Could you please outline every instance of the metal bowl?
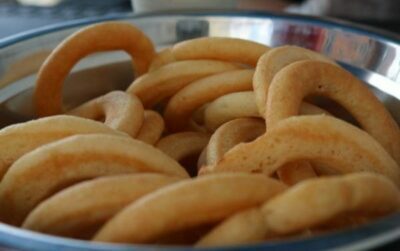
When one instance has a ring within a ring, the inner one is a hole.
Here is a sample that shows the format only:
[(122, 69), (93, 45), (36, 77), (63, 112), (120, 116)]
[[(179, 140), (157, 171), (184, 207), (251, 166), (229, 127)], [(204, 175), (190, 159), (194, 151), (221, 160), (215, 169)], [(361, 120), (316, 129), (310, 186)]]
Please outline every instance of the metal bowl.
[[(35, 73), (49, 52), (65, 37), (85, 25), (106, 20), (122, 20), (139, 26), (154, 42), (159, 48), (167, 46), (182, 40), (202, 36), (224, 36), (248, 39), (272, 46), (287, 44), (295, 44), (318, 51), (336, 60), (366, 83), (386, 106), (398, 122), (400, 121), (400, 38), (393, 35), (342, 22), (295, 15), (286, 15), (269, 13), (217, 12), (200, 12), (161, 13), (135, 16), (131, 15), (117, 16), (99, 19), (88, 19), (70, 22), (37, 30), (0, 40), (0, 127), (33, 118), (32, 91), (35, 78)], [(380, 246), (398, 240), (400, 236), (400, 214), (396, 214), (364, 226), (304, 239), (294, 239), (228, 248), (230, 250), (317, 250), (327, 249), (358, 250)], [(119, 52), (96, 54), (80, 61), (66, 81), (64, 92), (65, 107), (73, 107), (84, 101), (113, 89), (125, 89), (133, 79), (128, 56)], [(50, 236), (23, 230), (0, 223), (0, 246), (28, 250), (158, 250), (175, 250), (179, 247), (159, 247), (132, 245), (114, 245), (88, 242)], [(206, 250), (229, 250), (226, 247)]]

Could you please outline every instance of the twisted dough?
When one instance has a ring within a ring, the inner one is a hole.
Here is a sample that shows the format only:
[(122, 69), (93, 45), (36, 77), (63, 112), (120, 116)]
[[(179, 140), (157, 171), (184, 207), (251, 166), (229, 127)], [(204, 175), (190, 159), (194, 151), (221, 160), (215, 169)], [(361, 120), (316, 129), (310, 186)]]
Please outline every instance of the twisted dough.
[(234, 213), (250, 207), (259, 205), (271, 197), (281, 192), (285, 189), (285, 185), (275, 180), (262, 175), (248, 174), (228, 174), (210, 175), (176, 183), (143, 197), (124, 209), (102, 227), (94, 238), (95, 241), (112, 242), (139, 243), (147, 243), (153, 241), (158, 237), (164, 234), (208, 223), (214, 223)]
[(34, 98), (36, 111), (39, 116), (47, 116), (62, 113), (62, 88), (64, 80), (75, 64), (82, 58), (90, 54), (97, 52), (115, 50), (124, 50), (132, 57), (134, 69), (137, 76), (146, 72), (155, 53), (153, 45), (149, 38), (141, 31), (137, 28), (127, 23), (113, 22), (104, 22), (106, 23), (95, 24), (79, 30), (71, 35), (56, 47), (44, 63), (40, 69), (37, 78)]
[(164, 186), (180, 180), (182, 178), (157, 174), (132, 174), (130, 175), (122, 175), (98, 178), (90, 181), (82, 182), (63, 190), (55, 195), (44, 201), (31, 211), (22, 225), (23, 228), (45, 233), (62, 236), (90, 239), (97, 230), (107, 221), (127, 205), (144, 195), (154, 191)]
[(105, 117), (104, 122), (107, 126), (120, 131), (125, 132), (134, 138), (143, 124), (143, 113), (144, 111), (143, 106), (138, 98), (121, 91), (114, 91), (102, 96), (91, 100), (68, 112), (67, 114), (87, 118), (96, 120)]
[(180, 177), (188, 177), (187, 173), (178, 163), (150, 145), (134, 139), (97, 134), (99, 135), (82, 135), (74, 136), (42, 146), (26, 154), (20, 158), (12, 165), (0, 184), (0, 219), (4, 222), (15, 225), (20, 225), (29, 212), (44, 199), (63, 188), (79, 181), (107, 175), (142, 172), (157, 172)]
[[(330, 177), (324, 177), (308, 180), (290, 188), (286, 191), (265, 202), (261, 209), (255, 208), (243, 211), (232, 216), (224, 221), (205, 236), (196, 244), (199, 246), (215, 246), (251, 243), (264, 240), (268, 236), (287, 234), (313, 227), (324, 223), (336, 216), (351, 212), (363, 212), (386, 213), (400, 210), (400, 193), (397, 187), (385, 177), (380, 175), (369, 173), (355, 173), (342, 176)], [(320, 198), (323, 193), (323, 199)]]
[(0, 130), (0, 141), (2, 146), (0, 149), (0, 181), (9, 168), (18, 158), (40, 146), (69, 136), (80, 134), (97, 134), (101, 133), (113, 135), (128, 136), (123, 133), (118, 132), (101, 123), (87, 119), (64, 115), (55, 116), (33, 120), (24, 123), (11, 125)]
[(215, 172), (233, 171), (238, 172), (262, 172), (267, 175), (271, 175), (280, 167), (286, 163), (297, 160), (315, 160), (342, 173), (366, 171), (383, 174), (400, 186), (400, 169), (393, 159), (378, 142), (367, 133), (348, 123), (330, 116), (322, 115), (305, 115), (291, 117), (281, 121), (253, 142), (239, 145), (227, 152), (222, 160), (215, 165), (207, 167), (204, 171)]
[(180, 61), (171, 63), (163, 66), (138, 78), (128, 87), (127, 92), (136, 95), (143, 103), (144, 107), (148, 108), (153, 106), (165, 98), (170, 97), (185, 86), (194, 81), (203, 77), (221, 72), (238, 69), (237, 65), (230, 63), (212, 60), (189, 60), (185, 61)]

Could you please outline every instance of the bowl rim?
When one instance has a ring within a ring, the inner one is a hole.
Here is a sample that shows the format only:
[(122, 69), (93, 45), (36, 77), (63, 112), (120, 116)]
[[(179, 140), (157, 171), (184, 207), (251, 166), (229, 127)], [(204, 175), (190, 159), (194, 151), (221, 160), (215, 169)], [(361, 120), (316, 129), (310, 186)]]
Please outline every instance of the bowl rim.
[(212, 10), (197, 10), (193, 11), (182, 10), (178, 11), (163, 11), (147, 13), (142, 13), (138, 14), (134, 13), (114, 14), (101, 17), (93, 17), (77, 19), (44, 26), (15, 34), (0, 39), (0, 49), (4, 48), (23, 41), (42, 35), (66, 29), (107, 21), (120, 20), (120, 21), (156, 17), (180, 16), (201, 17), (207, 16), (214, 17), (231, 17), (266, 18), (279, 19), (294, 20), (312, 23), (330, 28), (337, 28), (354, 33), (385, 41), (386, 42), (395, 44), (400, 46), (400, 35), (384, 30), (369, 26), (335, 18), (319, 17), (299, 14), (272, 12), (274, 11), (250, 11), (230, 10), (226, 11)]
[(364, 225), (353, 228), (320, 234), (312, 237), (301, 237), (289, 239), (282, 241), (271, 241), (253, 244), (218, 247), (205, 247), (199, 248), (184, 246), (173, 246), (133, 244), (117, 244), (86, 241), (49, 235), (19, 228), (0, 223), (0, 246), (5, 243), (6, 247), (17, 248), (24, 250), (49, 250), (53, 251), (68, 250), (72, 249), (77, 250), (100, 251), (110, 250), (119, 251), (144, 251), (157, 250), (170, 251), (174, 250), (209, 251), (244, 250), (250, 251), (273, 250), (301, 251), (316, 250), (335, 250), (348, 251), (363, 250), (378, 247), (379, 245), (392, 243), (400, 238), (400, 214), (396, 213), (391, 215)]

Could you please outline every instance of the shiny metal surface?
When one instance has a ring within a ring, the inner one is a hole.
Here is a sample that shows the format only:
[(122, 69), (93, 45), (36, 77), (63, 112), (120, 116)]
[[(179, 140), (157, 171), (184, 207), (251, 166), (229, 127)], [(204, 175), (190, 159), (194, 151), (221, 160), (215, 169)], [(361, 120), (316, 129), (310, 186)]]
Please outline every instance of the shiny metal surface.
[[(268, 13), (226, 13), (176, 13), (135, 16), (119, 16), (112, 18), (132, 23), (143, 29), (160, 48), (170, 45), (179, 41), (200, 36), (227, 36), (248, 39), (272, 46), (287, 44), (295, 44), (318, 51), (336, 60), (367, 83), (400, 123), (400, 41), (398, 37), (354, 26), (344, 23), (299, 16), (283, 15)], [(51, 50), (65, 37), (86, 24), (106, 20), (84, 20), (46, 28), (6, 39), (0, 41), (0, 127), (13, 123), (33, 118), (32, 103), (32, 89), (35, 79), (35, 72)], [(67, 81), (64, 90), (66, 107), (72, 107), (90, 98), (113, 89), (124, 89), (133, 79), (127, 55), (113, 52), (94, 55), (83, 60), (74, 69)], [(347, 250), (357, 250), (378, 245), (400, 238), (400, 214), (391, 217), (364, 227), (303, 240), (295, 240), (242, 247), (246, 250), (316, 250), (330, 248), (347, 248)], [(0, 245), (29, 250), (125, 250), (147, 250), (147, 248), (135, 246), (112, 246), (52, 237), (20, 230), (0, 224)]]

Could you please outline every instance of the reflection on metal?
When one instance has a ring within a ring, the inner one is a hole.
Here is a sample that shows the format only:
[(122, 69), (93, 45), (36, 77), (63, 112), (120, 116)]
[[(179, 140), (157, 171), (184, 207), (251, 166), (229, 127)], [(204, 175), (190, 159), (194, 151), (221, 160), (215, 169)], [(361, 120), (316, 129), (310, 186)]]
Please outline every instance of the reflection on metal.
[(181, 41), (191, 39), (198, 37), (208, 36), (209, 32), (209, 24), (207, 21), (201, 20), (187, 19), (183, 19), (185, 20), (181, 20), (176, 23), (176, 33), (177, 41)]
[(25, 5), (39, 6), (44, 7), (54, 6), (60, 3), (63, 0), (18, 0), (19, 3)]

